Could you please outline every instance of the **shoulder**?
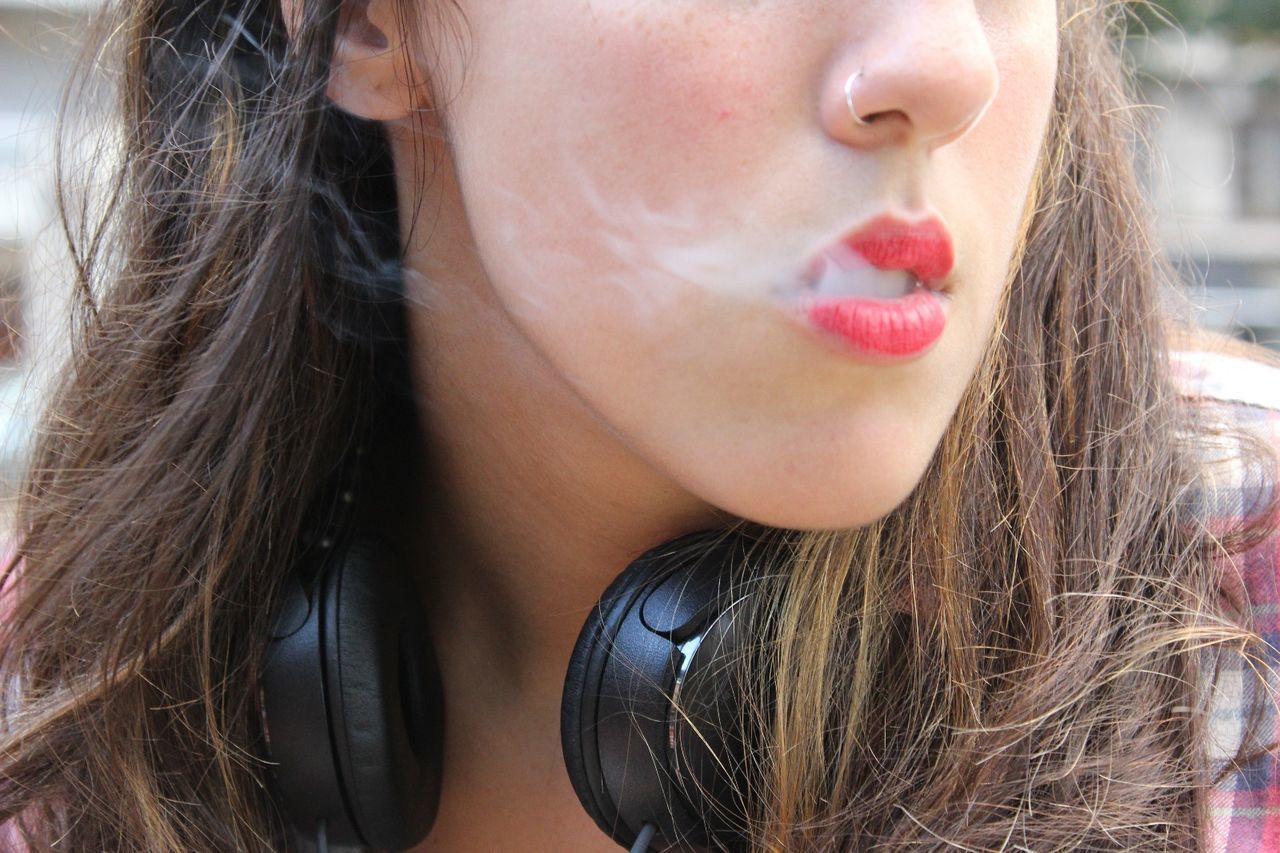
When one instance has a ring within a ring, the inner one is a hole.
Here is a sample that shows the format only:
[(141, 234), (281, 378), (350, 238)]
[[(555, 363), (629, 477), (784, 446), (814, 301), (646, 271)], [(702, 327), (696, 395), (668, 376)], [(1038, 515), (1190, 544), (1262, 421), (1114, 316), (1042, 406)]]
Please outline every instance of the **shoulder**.
[[(1181, 397), (1210, 415), (1207, 421), (1253, 437), (1277, 450), (1266, 471), (1246, 465), (1236, 435), (1208, 436), (1201, 442), (1210, 491), (1197, 497), (1211, 526), (1231, 527), (1269, 504), (1280, 477), (1275, 459), (1280, 458), (1280, 357), (1257, 348), (1237, 344), (1215, 349), (1176, 350), (1170, 353), (1171, 369)], [(1212, 853), (1280, 849), (1280, 757), (1265, 753), (1225, 777), (1209, 794), (1210, 823), (1205, 848)], [(1246, 712), (1256, 704), (1261, 705), (1258, 738), (1263, 746), (1274, 741), (1280, 729), (1275, 700), (1280, 691), (1275, 675), (1265, 674), (1261, 682), (1252, 677), (1253, 669), (1236, 654), (1224, 664), (1210, 707), (1209, 732), (1210, 758), (1215, 768), (1226, 767), (1242, 741)], [(1274, 533), (1252, 547), (1221, 561), (1223, 593), (1271, 647), (1271, 665), (1280, 664), (1275, 648), (1280, 635), (1280, 534)]]
[(1280, 355), (1260, 348), (1252, 350), (1221, 349), (1217, 350), (1174, 350), (1169, 353), (1170, 367), (1181, 394), (1186, 398), (1201, 401), (1251, 407), (1270, 412), (1280, 412)]
[[(1169, 353), (1171, 373), (1181, 400), (1197, 409), (1196, 433), (1190, 438), (1203, 467), (1201, 483), (1190, 499), (1215, 533), (1224, 532), (1269, 509), (1280, 477), (1280, 355), (1256, 346), (1244, 351), (1202, 350), (1176, 350)], [(1246, 441), (1253, 443), (1257, 453), (1247, 453)]]

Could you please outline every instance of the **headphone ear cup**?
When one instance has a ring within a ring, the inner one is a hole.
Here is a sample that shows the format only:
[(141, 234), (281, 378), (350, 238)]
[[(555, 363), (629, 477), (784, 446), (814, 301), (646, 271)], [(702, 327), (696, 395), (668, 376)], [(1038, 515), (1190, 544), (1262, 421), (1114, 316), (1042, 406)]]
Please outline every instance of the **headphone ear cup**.
[(627, 828), (618, 826), (619, 815), (601, 771), (601, 761), (595, 729), (599, 688), (616, 624), (631, 608), (643, 585), (643, 578), (638, 585), (633, 565), (612, 582), (596, 607), (591, 610), (575, 644), (567, 669), (561, 709), (561, 741), (568, 775), (583, 807), (601, 829), (624, 846), (629, 845)]
[[(739, 553), (736, 540), (719, 531), (703, 531), (658, 546), (638, 558), (612, 583), (587, 619), (570, 658), (562, 703), (561, 734), (567, 773), (584, 808), (602, 830), (626, 848), (632, 845), (645, 824), (653, 824), (668, 843), (706, 846), (716, 827), (707, 825), (705, 798), (685, 789), (687, 782), (719, 789), (721, 782), (705, 769), (717, 763), (700, 754), (692, 764), (676, 755), (690, 740), (677, 734), (686, 728), (671, 701), (690, 669), (707, 628), (719, 622), (722, 584)], [(681, 780), (682, 770), (696, 767), (704, 778)], [(718, 836), (716, 845), (737, 847), (733, 839)], [(731, 767), (741, 767), (742, 759), (723, 756)], [(716, 639), (717, 654), (723, 654), (725, 643)], [(699, 677), (702, 691), (715, 688)]]
[(324, 665), (333, 747), (351, 820), (363, 844), (381, 849), (404, 849), (418, 843), (429, 832), (438, 808), (443, 741), (443, 696), (438, 669), (425, 628), (425, 616), (416, 586), (374, 539), (356, 539), (324, 583)]
[(359, 839), (347, 807), (338, 760), (332, 749), (321, 634), (322, 620), (322, 597), (318, 590), (309, 595), (297, 575), (290, 575), (285, 581), (259, 683), (259, 701), (276, 795), (293, 825), (307, 837), (314, 835), (323, 820), (329, 838), (336, 844), (355, 844)]

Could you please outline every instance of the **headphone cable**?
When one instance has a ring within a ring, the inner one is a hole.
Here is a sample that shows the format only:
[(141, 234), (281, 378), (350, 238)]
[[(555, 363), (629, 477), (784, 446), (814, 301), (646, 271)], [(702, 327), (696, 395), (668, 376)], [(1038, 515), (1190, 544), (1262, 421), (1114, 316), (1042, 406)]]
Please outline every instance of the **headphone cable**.
[(648, 853), (650, 843), (656, 832), (656, 824), (647, 821), (643, 826), (635, 841), (630, 849), (630, 853)]

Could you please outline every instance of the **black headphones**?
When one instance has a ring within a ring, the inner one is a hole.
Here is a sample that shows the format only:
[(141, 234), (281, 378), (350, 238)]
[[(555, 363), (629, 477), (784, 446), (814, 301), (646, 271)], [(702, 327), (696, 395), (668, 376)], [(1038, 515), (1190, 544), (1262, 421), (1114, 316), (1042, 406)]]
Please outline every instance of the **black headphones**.
[[(645, 851), (655, 836), (678, 847), (737, 849), (745, 846), (742, 785), (747, 753), (738, 708), (723, 688), (723, 670), (744, 645), (736, 641), (751, 587), (731, 580), (751, 561), (751, 542), (741, 535), (705, 530), (659, 545), (632, 563), (608, 588), (583, 627), (569, 663), (563, 696), (561, 736), (567, 769), (580, 801), (602, 830), (622, 845)], [(318, 536), (287, 583), (260, 682), (264, 723), (280, 803), (297, 829), (324, 848), (330, 843), (396, 850), (412, 846), (427, 835), (437, 813), (444, 722), (441, 685), (413, 578), (382, 537), (354, 532), (344, 541)]]

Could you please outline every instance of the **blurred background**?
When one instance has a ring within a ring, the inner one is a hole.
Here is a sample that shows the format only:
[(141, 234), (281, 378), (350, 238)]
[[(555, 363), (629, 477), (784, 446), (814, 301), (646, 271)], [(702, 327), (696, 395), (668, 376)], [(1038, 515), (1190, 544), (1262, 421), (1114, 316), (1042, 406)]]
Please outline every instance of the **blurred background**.
[[(1200, 323), (1280, 350), (1280, 0), (1162, 0), (1160, 7), (1134, 5), (1128, 46), (1146, 102), (1153, 107), (1155, 158), (1142, 164), (1151, 195), (1160, 210), (1162, 246), (1184, 279), (1178, 287), (1192, 298)], [(60, 232), (53, 222), (52, 140), (60, 93), (81, 32), (94, 6), (93, 0), (0, 0), (0, 515), (29, 441), (33, 393), (24, 393), (55, 360), (67, 337), (64, 300), (69, 275)], [(102, 126), (112, 105), (104, 96)]]
[(1200, 323), (1280, 350), (1280, 2), (1276, 0), (1161, 0), (1160, 7), (1137, 6), (1128, 42), (1144, 97), (1153, 109), (1155, 162), (1146, 164), (1145, 175), (1160, 216), (1163, 248), (1182, 273), (1184, 291), (1197, 304)]

